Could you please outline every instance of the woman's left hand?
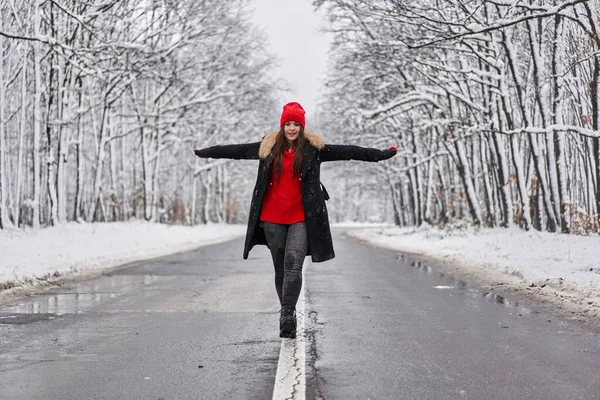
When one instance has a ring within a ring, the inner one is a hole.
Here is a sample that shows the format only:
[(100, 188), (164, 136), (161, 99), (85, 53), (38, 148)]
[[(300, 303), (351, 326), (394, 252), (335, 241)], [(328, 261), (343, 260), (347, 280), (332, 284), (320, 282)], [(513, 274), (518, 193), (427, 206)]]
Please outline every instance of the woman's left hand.
[(398, 144), (396, 144), (392, 145), (389, 149), (390, 150), (392, 150), (396, 152), (398, 151)]

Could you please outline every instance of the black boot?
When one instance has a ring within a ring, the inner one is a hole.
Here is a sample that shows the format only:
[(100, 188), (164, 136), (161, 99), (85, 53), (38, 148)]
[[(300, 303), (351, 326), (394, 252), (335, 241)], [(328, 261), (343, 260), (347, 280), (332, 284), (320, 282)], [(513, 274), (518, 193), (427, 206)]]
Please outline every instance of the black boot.
[(290, 305), (282, 305), (280, 313), (280, 337), (285, 338), (296, 338), (296, 327), (297, 329), (296, 320), (295, 307)]

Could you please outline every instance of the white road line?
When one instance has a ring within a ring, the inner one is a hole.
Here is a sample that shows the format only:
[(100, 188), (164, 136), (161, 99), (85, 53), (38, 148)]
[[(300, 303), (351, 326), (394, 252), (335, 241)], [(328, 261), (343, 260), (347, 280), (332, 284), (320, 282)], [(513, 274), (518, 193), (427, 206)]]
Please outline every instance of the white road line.
[[(275, 381), (273, 396), (273, 400), (281, 400), (285, 399), (302, 400), (306, 399), (305, 353), (305, 293), (304, 288), (306, 284), (306, 279), (303, 283), (299, 299), (296, 306), (297, 324), (297, 339), (282, 339), (280, 354)], [(306, 261), (303, 268), (305, 272), (306, 263)]]

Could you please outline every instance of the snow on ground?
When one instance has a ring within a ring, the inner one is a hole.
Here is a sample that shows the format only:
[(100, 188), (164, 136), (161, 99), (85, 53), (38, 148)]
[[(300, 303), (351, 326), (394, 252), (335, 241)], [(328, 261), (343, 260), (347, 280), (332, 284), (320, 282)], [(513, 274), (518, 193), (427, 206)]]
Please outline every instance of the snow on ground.
[(348, 234), (377, 246), (397, 250), (429, 263), (446, 272), (488, 289), (505, 293), (517, 293), (536, 300), (540, 307), (600, 326), (600, 264), (598, 260), (600, 245), (600, 237), (556, 234), (534, 231), (527, 232), (515, 227), (504, 229), (481, 229), (469, 228), (446, 230), (426, 226), (419, 228), (387, 227), (352, 229)]
[[(598, 260), (600, 237), (596, 235), (588, 237), (554, 234), (532, 231), (526, 232), (517, 228), (476, 230), (472, 228), (445, 230), (426, 226), (419, 228), (400, 228), (387, 225), (350, 224), (333, 225), (353, 236), (377, 246), (393, 249), (410, 255), (457, 277), (496, 292), (514, 292), (542, 301), (537, 303), (554, 311), (564, 312), (574, 318), (600, 323), (600, 264)], [(70, 223), (40, 230), (0, 230), (0, 303), (34, 292), (55, 284), (95, 276), (130, 263), (193, 249), (244, 235), (246, 227), (242, 225), (223, 225), (211, 224), (192, 227), (174, 226), (135, 221), (123, 223), (89, 224)]]
[(16, 230), (12, 229), (0, 230), (0, 302), (8, 301), (17, 296), (24, 295), (56, 283), (98, 275), (129, 263), (195, 249), (199, 247), (224, 241), (244, 235), (246, 227), (242, 225), (225, 225), (211, 224), (192, 227), (177, 226), (135, 221), (134, 222), (82, 224), (76, 223), (68, 223), (54, 227), (37, 230)]

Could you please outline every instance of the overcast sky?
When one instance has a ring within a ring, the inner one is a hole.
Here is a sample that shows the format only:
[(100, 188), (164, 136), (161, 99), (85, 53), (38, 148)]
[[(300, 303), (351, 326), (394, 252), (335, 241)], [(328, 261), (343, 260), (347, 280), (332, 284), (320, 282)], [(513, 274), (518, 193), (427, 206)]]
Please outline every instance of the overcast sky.
[(313, 11), (312, 0), (253, 0), (255, 10), (254, 15), (256, 22), (268, 35), (272, 51), (281, 59), (279, 72), (282, 77), (289, 82), (292, 90), (281, 100), (285, 102), (296, 101), (302, 104), (308, 114), (313, 114), (316, 101), (325, 76), (328, 49), (330, 41), (328, 36), (319, 31), (326, 21), (322, 13), (318, 14)]

